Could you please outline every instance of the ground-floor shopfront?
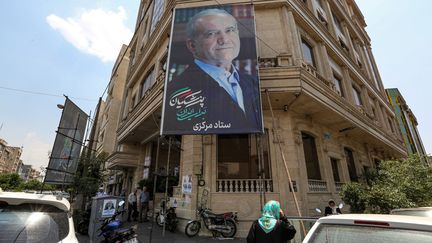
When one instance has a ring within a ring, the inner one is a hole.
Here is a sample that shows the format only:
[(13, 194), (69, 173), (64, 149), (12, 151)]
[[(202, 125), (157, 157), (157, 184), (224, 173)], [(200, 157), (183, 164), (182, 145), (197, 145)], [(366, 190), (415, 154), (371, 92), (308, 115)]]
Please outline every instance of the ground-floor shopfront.
[[(265, 112), (264, 122), (266, 126), (264, 134), (218, 135), (206, 135), (202, 136), (192, 135), (158, 138), (157, 132), (152, 137), (142, 138), (147, 142), (140, 144), (123, 144), (123, 152), (118, 152), (110, 157), (111, 165), (124, 170), (124, 188), (130, 191), (136, 187), (141, 180), (153, 180), (155, 172), (159, 181), (164, 181), (167, 175), (170, 181), (169, 195), (173, 204), (174, 200), (177, 205), (177, 215), (182, 220), (180, 225), (184, 225), (186, 221), (195, 218), (195, 210), (202, 205), (220, 213), (226, 211), (237, 211), (240, 221), (238, 236), (246, 235), (251, 222), (260, 216), (262, 203), (271, 199), (278, 200), (288, 216), (299, 216), (294, 199), (294, 193), (302, 216), (317, 216), (315, 208), (324, 208), (329, 199), (340, 201), (339, 192), (345, 183), (355, 180), (359, 180), (364, 171), (375, 168), (377, 161), (404, 155), (365, 131), (355, 128), (344, 130), (339, 127), (332, 127), (306, 116), (283, 111), (276, 111), (273, 117)], [(293, 189), (289, 186), (287, 167), (292, 180)], [(157, 191), (163, 193), (165, 186), (157, 185)], [(274, 130), (272, 124), (276, 124)]]

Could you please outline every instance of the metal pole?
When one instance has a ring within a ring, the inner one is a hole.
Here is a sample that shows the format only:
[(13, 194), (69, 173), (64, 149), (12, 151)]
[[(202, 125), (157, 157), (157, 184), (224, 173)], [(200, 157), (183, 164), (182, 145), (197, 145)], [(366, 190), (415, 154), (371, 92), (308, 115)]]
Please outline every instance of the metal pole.
[(156, 157), (154, 173), (153, 188), (153, 205), (152, 216), (150, 232), (149, 237), (149, 243), (152, 243), (152, 236), (154, 224), (154, 220), (155, 202), (155, 196), (157, 188), (156, 186), (157, 184), (158, 163), (159, 157), (160, 141), (160, 137), (158, 137), (157, 142), (157, 146)]
[[(275, 126), (276, 128), (275, 122), (274, 115), (268, 90), (266, 90), (267, 99), (269, 104), (270, 112), (271, 110), (272, 122), (272, 131), (277, 143), (278, 143), (283, 162), (288, 176), (289, 182), (290, 187), (292, 188), (292, 192), (294, 200), (299, 217), (302, 217), (300, 209), (298, 203), (296, 195), (294, 189), (291, 177), (287, 163), (284, 155), (279, 137), (279, 134), (275, 132)], [(300, 222), (304, 235), (306, 235), (306, 232), (305, 227), (303, 221), (300, 221)]]
[[(261, 176), (263, 179), (263, 183), (265, 183), (266, 174), (265, 174), (264, 157), (264, 153), (262, 136), (263, 138), (262, 134), (259, 135), (260, 139), (260, 145), (261, 147), (260, 151), (261, 165), (262, 171)], [(266, 191), (267, 189), (268, 188), (264, 187), (263, 194), (264, 203), (266, 203), (267, 202), (266, 197)]]
[(258, 160), (257, 159), (258, 165), (258, 171), (259, 183), (260, 201), (260, 208), (262, 209), (265, 202), (265, 200), (263, 197), (263, 183), (262, 176), (261, 157), (261, 151), (262, 153), (261, 145), (261, 141), (260, 136), (257, 136), (256, 134), (254, 135), (257, 143), (256, 144)]
[[(168, 155), (166, 169), (166, 173), (165, 190), (165, 207), (167, 207), (168, 197), (168, 188), (169, 170), (170, 157), (171, 149), (172, 137), (169, 137), (168, 144)], [(165, 236), (166, 224), (166, 220), (164, 220), (163, 229), (162, 234), (163, 242), (165, 242)]]

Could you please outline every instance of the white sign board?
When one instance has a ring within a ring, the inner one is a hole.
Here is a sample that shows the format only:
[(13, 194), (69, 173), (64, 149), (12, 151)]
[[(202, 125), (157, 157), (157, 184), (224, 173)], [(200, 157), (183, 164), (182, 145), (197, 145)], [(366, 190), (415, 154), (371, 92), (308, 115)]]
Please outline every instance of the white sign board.
[(103, 203), (102, 213), (102, 217), (108, 217), (114, 215), (116, 210), (116, 200), (114, 199), (105, 199)]
[(186, 175), (182, 177), (182, 193), (187, 194), (191, 194), (192, 192), (192, 175)]

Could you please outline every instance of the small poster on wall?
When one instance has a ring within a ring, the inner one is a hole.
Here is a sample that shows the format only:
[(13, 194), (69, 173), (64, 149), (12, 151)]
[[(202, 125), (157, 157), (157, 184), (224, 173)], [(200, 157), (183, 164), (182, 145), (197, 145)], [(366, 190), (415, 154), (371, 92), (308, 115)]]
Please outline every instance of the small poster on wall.
[(186, 175), (182, 177), (182, 193), (187, 194), (191, 194), (192, 192), (192, 175)]
[(102, 217), (108, 217), (114, 215), (116, 210), (116, 200), (114, 199), (107, 199), (105, 200), (104, 200), (103, 204)]

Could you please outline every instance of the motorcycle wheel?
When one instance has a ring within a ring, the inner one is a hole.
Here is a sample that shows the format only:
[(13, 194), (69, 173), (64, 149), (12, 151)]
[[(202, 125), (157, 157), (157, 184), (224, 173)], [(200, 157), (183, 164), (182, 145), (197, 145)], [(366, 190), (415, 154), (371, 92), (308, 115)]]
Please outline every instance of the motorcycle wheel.
[(165, 217), (161, 214), (157, 213), (156, 218), (156, 222), (158, 226), (163, 227), (164, 221), (165, 221)]
[(227, 226), (231, 228), (231, 231), (229, 233), (225, 233), (221, 232), (222, 236), (226, 238), (231, 238), (235, 236), (237, 229), (236, 223), (232, 220), (227, 220), (226, 223)]
[(185, 229), (185, 233), (188, 237), (192, 237), (197, 235), (199, 233), (201, 226), (201, 224), (197, 221), (192, 221), (187, 224)]
[(168, 230), (171, 232), (175, 232), (177, 227), (177, 222), (170, 222), (168, 226)]

